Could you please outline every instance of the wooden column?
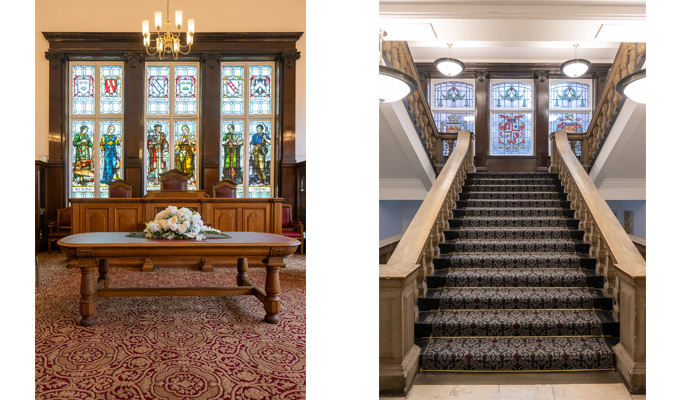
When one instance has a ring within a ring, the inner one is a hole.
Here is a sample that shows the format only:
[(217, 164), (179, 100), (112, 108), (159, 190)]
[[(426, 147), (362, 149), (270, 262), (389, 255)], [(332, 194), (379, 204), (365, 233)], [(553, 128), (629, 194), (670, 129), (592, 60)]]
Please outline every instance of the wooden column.
[(296, 62), (300, 57), (300, 52), (296, 50), (288, 50), (281, 53), (280, 57), (281, 61), (280, 69), (281, 73), (281, 81), (282, 89), (280, 94), (282, 99), (281, 126), (281, 142), (280, 173), (277, 179), (277, 196), (284, 198), (284, 203), (292, 205), (294, 208), (297, 204), (297, 174), (295, 154), (296, 152), (296, 104), (295, 100), (296, 86)]
[(535, 127), (535, 153), (537, 157), (537, 172), (546, 172), (548, 168), (549, 146), (549, 71), (534, 71), (534, 85), (535, 107), (534, 113)]
[(201, 104), (201, 111), (200, 115), (202, 131), (198, 142), (199, 146), (198, 153), (203, 155), (200, 166), (200, 187), (210, 193), (212, 192), (212, 185), (220, 182), (220, 139), (222, 134), (221, 130), (221, 74), (220, 53), (203, 53), (201, 58), (200, 71), (202, 77)]
[(68, 136), (65, 132), (66, 104), (65, 106), (67, 85), (66, 78), (67, 58), (63, 52), (46, 51), (45, 56), (50, 62), (49, 77), (49, 119), (48, 124), (49, 156), (47, 170), (47, 180), (48, 184), (46, 190), (47, 201), (46, 210), (48, 222), (57, 219), (57, 210), (65, 206), (65, 190), (66, 180), (65, 165), (66, 147), (68, 143)]
[(476, 71), (475, 90), (476, 117), (475, 122), (475, 163), (476, 171), (482, 171), (486, 170), (486, 160), (488, 152), (489, 142), (489, 128), (488, 124), (489, 118), (488, 112), (489, 108), (489, 73), (486, 71)]
[(131, 197), (142, 197), (144, 192), (144, 183), (143, 176), (144, 172), (143, 151), (143, 145), (146, 133), (144, 118), (145, 114), (145, 59), (143, 53), (132, 53), (128, 52), (123, 55), (125, 60), (124, 77), (124, 119), (123, 123), (124, 141), (124, 164), (123, 179), (131, 183), (132, 187)]

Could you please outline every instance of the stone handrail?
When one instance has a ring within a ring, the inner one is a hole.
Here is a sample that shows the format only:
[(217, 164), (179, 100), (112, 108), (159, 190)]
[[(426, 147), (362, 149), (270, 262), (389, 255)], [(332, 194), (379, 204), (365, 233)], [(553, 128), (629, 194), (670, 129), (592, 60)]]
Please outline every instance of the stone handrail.
[(630, 393), (644, 393), (646, 385), (645, 375), (646, 325), (646, 263), (623, 228), (568, 145), (568, 139), (566, 131), (556, 131), (550, 135), (552, 139), (552, 159), (550, 171), (558, 173), (575, 213), (575, 217), (580, 220), (580, 229), (586, 231), (584, 241), (591, 244), (590, 256), (597, 259), (597, 273), (605, 277), (604, 293), (614, 298), (614, 315), (620, 324), (620, 342), (614, 347), (619, 375), (625, 380)]
[(606, 82), (606, 85), (597, 104), (592, 118), (588, 127), (586, 140), (587, 142), (587, 152), (583, 154), (583, 164), (588, 167), (591, 168), (611, 127), (621, 108), (625, 99), (616, 89), (616, 84), (623, 78), (639, 69), (644, 61), (646, 56), (646, 43), (622, 43), (620, 46)]
[[(443, 160), (442, 153), (442, 142), (434, 121), (430, 108), (422, 90), (420, 88), (415, 91), (406, 97), (406, 102), (408, 112), (414, 117), (414, 121), (418, 131), (417, 132), (422, 140), (433, 166), (441, 165)], [(398, 41), (387, 41), (383, 43), (383, 53), (384, 59), (388, 60), (387, 65), (410, 75), (418, 82), (420, 81), (411, 53), (406, 42)]]
[(432, 259), (440, 254), (438, 244), (444, 240), (443, 230), (447, 228), (467, 173), (474, 171), (473, 158), (474, 134), (468, 131), (460, 131), (455, 148), (387, 263), (379, 266), (379, 323), (380, 393), (385, 394), (406, 394), (409, 389), (418, 370), (419, 347), (414, 344), (414, 322), (418, 315), (417, 302), (418, 297), (424, 295), (426, 291), (425, 277), (433, 272)]

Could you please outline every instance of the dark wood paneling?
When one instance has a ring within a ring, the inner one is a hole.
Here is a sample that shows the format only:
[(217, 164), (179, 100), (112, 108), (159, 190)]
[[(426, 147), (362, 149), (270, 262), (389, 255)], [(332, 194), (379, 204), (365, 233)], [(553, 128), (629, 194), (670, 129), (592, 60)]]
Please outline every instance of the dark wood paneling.
[(537, 156), (537, 168), (541, 169), (548, 166), (547, 164), (549, 148), (549, 81), (548, 76), (544, 72), (540, 71), (534, 82), (535, 103), (535, 111), (534, 115), (535, 125), (535, 153)]
[(488, 171), (493, 171), (498, 172), (505, 171), (514, 172), (535, 172), (537, 167), (537, 156), (521, 157), (491, 156), (487, 158), (486, 166)]
[(143, 182), (143, 144), (146, 130), (144, 124), (145, 96), (145, 65), (143, 53), (130, 53), (126, 59), (124, 78), (124, 174), (124, 179), (132, 184), (132, 197), (140, 197), (144, 193)]
[(295, 210), (297, 205), (297, 170), (294, 164), (290, 165), (281, 164), (281, 169), (281, 185), (280, 185), (282, 192), (278, 197), (282, 197), (284, 199), (283, 204), (290, 204)]
[(475, 100), (476, 108), (475, 131), (475, 156), (474, 163), (476, 167), (486, 168), (486, 161), (489, 145), (489, 117), (488, 113), (489, 103), (489, 88), (490, 80), (487, 73), (481, 73), (479, 77), (475, 79)]
[(205, 53), (202, 58), (203, 60), (200, 68), (202, 84), (201, 97), (201, 135), (202, 139), (198, 153), (202, 155), (201, 167), (203, 172), (200, 175), (202, 189), (211, 192), (213, 185), (219, 182), (220, 146), (221, 90), (221, 78), (220, 53)]

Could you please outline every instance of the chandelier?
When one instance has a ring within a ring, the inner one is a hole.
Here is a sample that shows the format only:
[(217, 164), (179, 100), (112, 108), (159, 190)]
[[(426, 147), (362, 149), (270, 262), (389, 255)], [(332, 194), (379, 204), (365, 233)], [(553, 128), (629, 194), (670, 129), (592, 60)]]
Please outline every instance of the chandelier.
[(647, 96), (646, 68), (628, 75), (622, 79), (616, 84), (616, 88), (620, 94), (625, 96), (638, 103), (646, 104)]
[(451, 50), (452, 44), (448, 43), (448, 58), (440, 58), (434, 61), (434, 66), (443, 74), (449, 76), (455, 76), (461, 73), (465, 68), (465, 64), (457, 59), (451, 58)]
[(188, 19), (187, 23), (186, 44), (181, 46), (180, 34), (181, 36), (182, 17), (183, 11), (179, 10), (175, 10), (175, 24), (178, 31), (177, 33), (170, 32), (169, 5), (169, 0), (167, 0), (167, 8), (166, 31), (165, 33), (160, 32), (162, 25), (162, 11), (155, 11), (154, 15), (155, 19), (156, 37), (154, 46), (150, 46), (152, 38), (149, 29), (149, 20), (142, 20), (142, 31), (147, 54), (151, 56), (158, 55), (160, 60), (167, 54), (172, 54), (175, 60), (177, 59), (179, 54), (187, 55), (190, 51), (193, 42), (194, 28), (194, 19)]
[(560, 68), (564, 74), (570, 77), (578, 77), (586, 73), (591, 65), (590, 61), (583, 59), (577, 59), (577, 52), (578, 44), (574, 44), (574, 50), (575, 58), (567, 61), (560, 65)]
[(413, 77), (401, 71), (384, 65), (382, 54), (382, 49), (383, 37), (387, 33), (381, 29), (379, 35), (379, 100), (381, 103), (386, 102), (392, 102), (400, 100), (412, 93), (418, 88), (418, 83)]

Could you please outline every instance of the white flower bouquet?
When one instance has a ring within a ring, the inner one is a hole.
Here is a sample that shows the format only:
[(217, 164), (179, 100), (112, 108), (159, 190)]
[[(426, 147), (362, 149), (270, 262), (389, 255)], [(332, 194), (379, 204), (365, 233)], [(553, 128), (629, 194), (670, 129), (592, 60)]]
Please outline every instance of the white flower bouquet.
[(178, 208), (174, 206), (170, 206), (158, 213), (153, 221), (146, 223), (146, 227), (143, 232), (145, 238), (158, 239), (190, 239), (203, 240), (209, 237), (231, 237), (223, 233), (218, 230), (204, 226), (200, 214), (187, 208)]

